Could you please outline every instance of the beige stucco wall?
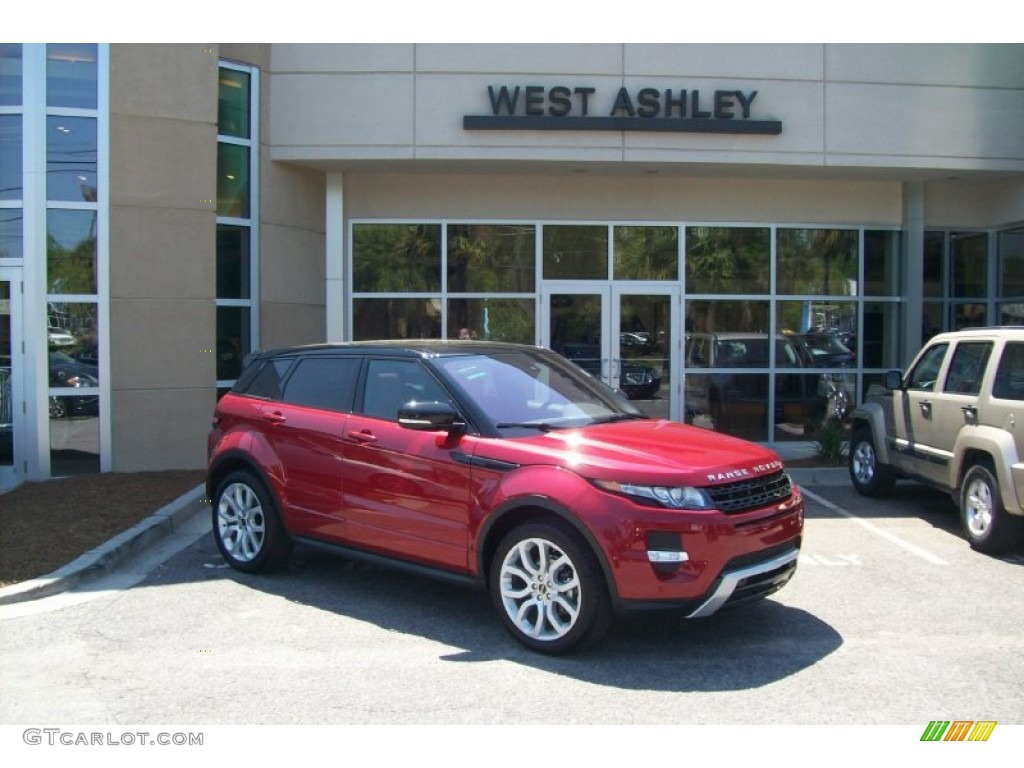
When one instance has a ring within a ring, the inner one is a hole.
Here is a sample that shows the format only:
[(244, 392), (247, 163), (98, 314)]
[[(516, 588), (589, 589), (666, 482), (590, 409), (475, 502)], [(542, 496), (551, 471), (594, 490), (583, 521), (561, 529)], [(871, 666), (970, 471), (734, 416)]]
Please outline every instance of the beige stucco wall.
[[(335, 171), (354, 161), (524, 161), (612, 163), (617, 165), (701, 163), (817, 169), (861, 168), (966, 171), (1024, 171), (1024, 133), (1008, 128), (1024, 122), (1024, 45), (540, 45), (274, 45), (271, 58), (272, 158), (330, 165)], [(462, 116), (490, 114), (487, 86), (593, 86), (592, 114), (607, 114), (618, 88), (699, 89), (706, 94), (718, 88), (758, 90), (753, 117), (783, 121), (780, 136), (744, 136), (661, 133), (550, 131), (467, 131), (462, 128)]]
[(451, 174), (372, 174), (348, 173), (344, 175), (345, 211), (347, 218), (407, 217), (498, 220), (511, 219), (537, 220), (679, 222), (745, 222), (899, 226), (901, 221), (901, 184), (889, 182), (840, 182), (818, 181), (592, 175), (550, 176)]
[(198, 45), (116, 45), (110, 47), (111, 147), (110, 269), (112, 468), (117, 471), (202, 467), (205, 456), (205, 439), (214, 402), (214, 377), (215, 203), (216, 189), (217, 53), (214, 47)]

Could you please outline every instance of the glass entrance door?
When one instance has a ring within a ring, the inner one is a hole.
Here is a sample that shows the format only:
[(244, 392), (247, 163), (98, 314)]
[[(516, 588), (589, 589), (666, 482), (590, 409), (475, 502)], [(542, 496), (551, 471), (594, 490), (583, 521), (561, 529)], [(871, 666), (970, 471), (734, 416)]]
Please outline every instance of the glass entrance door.
[(543, 291), (542, 345), (552, 349), (622, 393), (642, 411), (652, 417), (679, 420), (678, 387), (677, 337), (673, 330), (678, 327), (679, 289), (665, 285), (607, 284), (582, 287), (578, 284), (549, 284)]
[(15, 281), (13, 270), (0, 269), (0, 491), (8, 490), (24, 480), (24, 472), (19, 470), (19, 461), (24, 467), (24, 460), (21, 455), (20, 434), (22, 417), (21, 408), (16, 407), (16, 403), (21, 401), (21, 369), (22, 359), (20, 338), (20, 296), (19, 283)]

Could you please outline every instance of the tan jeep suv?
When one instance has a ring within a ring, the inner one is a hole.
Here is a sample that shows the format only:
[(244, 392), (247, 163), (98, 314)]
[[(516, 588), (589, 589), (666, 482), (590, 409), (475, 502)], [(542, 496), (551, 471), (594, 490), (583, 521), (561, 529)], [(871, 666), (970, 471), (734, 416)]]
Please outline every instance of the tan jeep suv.
[[(896, 478), (907, 477), (947, 490), (958, 503), (964, 532), (972, 547), (987, 553), (1003, 552), (1021, 543), (1024, 523), (1024, 328), (1000, 327), (938, 334), (920, 351), (904, 376), (896, 370), (886, 373), (884, 390), (869, 391), (866, 402), (852, 412), (849, 469), (854, 488), (865, 496), (882, 496), (891, 491)], [(1021, 416), (1021, 426), (1016, 426), (1016, 416)]]

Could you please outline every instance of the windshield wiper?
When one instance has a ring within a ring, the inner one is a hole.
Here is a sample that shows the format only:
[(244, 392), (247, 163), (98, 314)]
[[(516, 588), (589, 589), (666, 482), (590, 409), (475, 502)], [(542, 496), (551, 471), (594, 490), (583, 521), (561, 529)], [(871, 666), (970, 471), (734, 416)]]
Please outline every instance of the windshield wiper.
[(498, 428), (527, 428), (536, 429), (543, 432), (546, 432), (560, 428), (547, 422), (502, 422), (495, 425)]
[(639, 420), (648, 419), (649, 417), (643, 414), (623, 414), (613, 414), (603, 417), (595, 418), (592, 424), (602, 424), (630, 420)]

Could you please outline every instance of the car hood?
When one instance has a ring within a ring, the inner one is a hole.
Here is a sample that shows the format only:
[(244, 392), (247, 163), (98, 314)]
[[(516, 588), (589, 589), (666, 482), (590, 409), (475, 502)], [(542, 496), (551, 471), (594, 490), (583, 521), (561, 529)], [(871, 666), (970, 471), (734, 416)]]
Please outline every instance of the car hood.
[(599, 425), (576, 429), (556, 430), (536, 436), (485, 440), (477, 447), (477, 456), (522, 465), (552, 465), (564, 467), (590, 479), (604, 479), (635, 483), (704, 486), (756, 477), (778, 471), (783, 466), (777, 454), (763, 446), (696, 427), (665, 420), (639, 420)]

